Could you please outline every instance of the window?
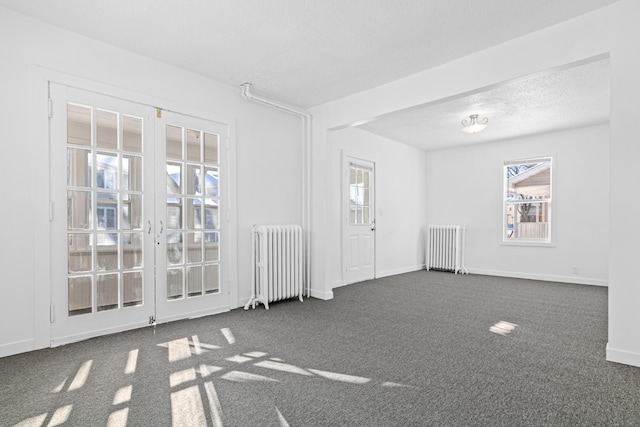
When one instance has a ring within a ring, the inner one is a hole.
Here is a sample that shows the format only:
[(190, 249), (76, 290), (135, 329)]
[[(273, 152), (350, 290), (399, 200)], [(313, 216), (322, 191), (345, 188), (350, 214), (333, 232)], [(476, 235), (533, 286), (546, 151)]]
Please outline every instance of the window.
[(349, 164), (349, 188), (350, 208), (349, 224), (354, 225), (368, 225), (372, 224), (373, 216), (372, 217), (371, 194), (372, 183), (371, 180), (372, 170), (355, 164)]
[(552, 161), (551, 157), (539, 158), (505, 162), (503, 167), (504, 187), (504, 202), (503, 241), (508, 242), (533, 242), (550, 243), (551, 208), (552, 194)]

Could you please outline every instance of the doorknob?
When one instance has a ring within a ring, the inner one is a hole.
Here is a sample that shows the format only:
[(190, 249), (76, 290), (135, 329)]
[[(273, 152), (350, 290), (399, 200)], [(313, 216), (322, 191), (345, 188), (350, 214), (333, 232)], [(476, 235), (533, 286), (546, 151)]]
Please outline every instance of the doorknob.
[(373, 227), (372, 226), (371, 231), (375, 231), (375, 227)]

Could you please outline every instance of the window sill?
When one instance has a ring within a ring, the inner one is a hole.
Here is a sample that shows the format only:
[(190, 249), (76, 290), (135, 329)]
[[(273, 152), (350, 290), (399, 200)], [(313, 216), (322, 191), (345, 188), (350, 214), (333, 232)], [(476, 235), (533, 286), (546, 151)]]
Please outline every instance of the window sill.
[(500, 245), (507, 246), (515, 246), (536, 247), (556, 247), (554, 242), (547, 241), (525, 240), (518, 240), (514, 241), (502, 241)]

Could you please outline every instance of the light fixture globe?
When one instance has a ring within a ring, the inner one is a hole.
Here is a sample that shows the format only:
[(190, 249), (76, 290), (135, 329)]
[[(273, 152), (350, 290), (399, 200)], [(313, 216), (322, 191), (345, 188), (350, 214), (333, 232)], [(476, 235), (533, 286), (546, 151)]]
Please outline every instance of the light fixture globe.
[(487, 127), (488, 119), (487, 117), (481, 117), (477, 114), (471, 114), (468, 118), (464, 118), (461, 123), (463, 127), (461, 130), (466, 133), (473, 134), (477, 133), (483, 130)]

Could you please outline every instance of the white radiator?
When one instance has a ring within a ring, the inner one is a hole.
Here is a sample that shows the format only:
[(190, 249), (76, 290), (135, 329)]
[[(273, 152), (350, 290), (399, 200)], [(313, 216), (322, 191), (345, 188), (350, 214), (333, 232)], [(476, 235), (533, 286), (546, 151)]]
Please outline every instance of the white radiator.
[(255, 307), (257, 303), (263, 303), (266, 309), (269, 309), (269, 303), (286, 299), (297, 298), (302, 301), (303, 297), (304, 260), (303, 251), (303, 239), (302, 228), (297, 225), (258, 225), (253, 227), (252, 238), (252, 258), (253, 264), (252, 273), (253, 295), (244, 308)]
[(432, 269), (452, 271), (456, 274), (459, 273), (469, 274), (464, 264), (465, 230), (465, 226), (455, 225), (450, 225), (438, 226), (430, 225), (427, 232), (426, 255), (426, 270)]

